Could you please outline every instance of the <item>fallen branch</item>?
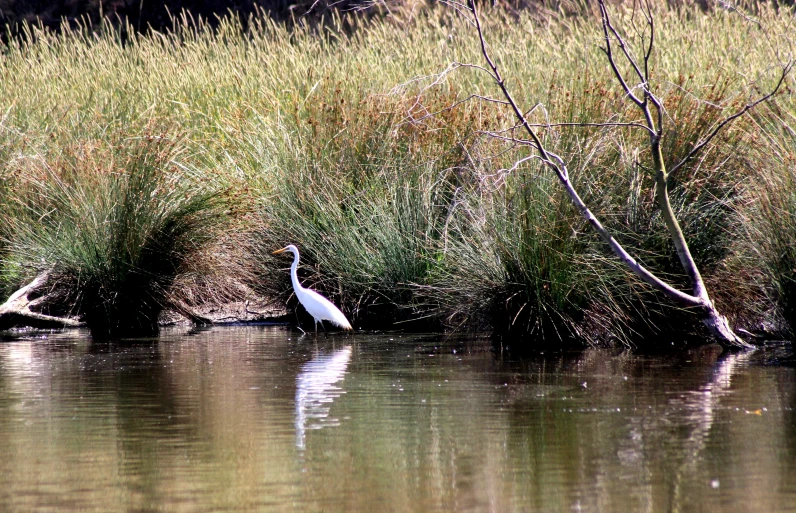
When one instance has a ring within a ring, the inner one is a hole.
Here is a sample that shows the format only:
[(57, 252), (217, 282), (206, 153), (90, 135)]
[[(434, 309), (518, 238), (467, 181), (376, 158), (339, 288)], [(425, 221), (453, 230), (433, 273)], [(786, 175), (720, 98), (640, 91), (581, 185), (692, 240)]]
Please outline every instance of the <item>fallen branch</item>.
[(9, 329), (15, 327), (26, 327), (47, 329), (85, 326), (82, 322), (71, 318), (46, 315), (38, 312), (32, 311), (30, 307), (46, 302), (42, 295), (31, 299), (32, 295), (41, 290), (45, 285), (49, 277), (49, 273), (45, 272), (40, 274), (32, 281), (12, 294), (4, 304), (0, 306), (0, 329)]

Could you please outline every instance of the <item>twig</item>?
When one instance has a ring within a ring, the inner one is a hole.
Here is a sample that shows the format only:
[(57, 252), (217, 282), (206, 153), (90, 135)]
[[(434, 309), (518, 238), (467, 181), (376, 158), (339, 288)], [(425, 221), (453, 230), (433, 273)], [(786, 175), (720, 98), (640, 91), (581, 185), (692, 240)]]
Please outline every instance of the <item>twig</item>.
[(668, 172), (669, 178), (680, 169), (692, 158), (716, 137), (720, 131), (726, 127), (735, 120), (739, 118), (760, 104), (766, 102), (778, 92), (793, 67), (794, 62), (791, 59), (783, 68), (778, 81), (774, 88), (769, 93), (746, 105), (717, 124), (712, 131), (690, 150), (688, 154), (679, 162), (670, 168)]

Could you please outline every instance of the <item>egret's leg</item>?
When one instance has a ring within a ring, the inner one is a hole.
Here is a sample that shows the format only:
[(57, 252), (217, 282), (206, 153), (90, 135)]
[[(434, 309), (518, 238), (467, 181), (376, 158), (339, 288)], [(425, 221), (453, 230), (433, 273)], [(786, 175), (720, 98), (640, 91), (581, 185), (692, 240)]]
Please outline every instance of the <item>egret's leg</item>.
[(323, 320), (321, 320), (320, 323), (322, 327), (324, 332), (325, 338), (328, 338), (328, 333), (323, 322)]
[(318, 334), (317, 325), (317, 319), (314, 319), (315, 335), (316, 339)]

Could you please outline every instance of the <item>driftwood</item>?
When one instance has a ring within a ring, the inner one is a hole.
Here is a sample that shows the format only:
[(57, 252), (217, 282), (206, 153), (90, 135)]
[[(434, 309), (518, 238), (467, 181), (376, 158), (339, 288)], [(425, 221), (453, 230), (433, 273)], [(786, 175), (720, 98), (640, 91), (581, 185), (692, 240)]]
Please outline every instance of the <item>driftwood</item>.
[(4, 304), (0, 305), (0, 329), (7, 329), (15, 327), (27, 327), (47, 329), (84, 326), (83, 322), (70, 318), (52, 316), (33, 311), (31, 308), (46, 302), (48, 297), (47, 295), (30, 298), (44, 287), (49, 277), (49, 273), (45, 272), (40, 274), (32, 281), (12, 294)]

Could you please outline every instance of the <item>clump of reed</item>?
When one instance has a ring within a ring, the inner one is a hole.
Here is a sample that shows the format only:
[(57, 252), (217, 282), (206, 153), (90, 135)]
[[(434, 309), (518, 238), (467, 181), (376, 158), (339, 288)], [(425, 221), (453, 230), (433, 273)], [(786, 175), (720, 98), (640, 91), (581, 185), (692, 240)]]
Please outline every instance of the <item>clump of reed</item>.
[(761, 308), (774, 312), (774, 316), (761, 316), (769, 329), (782, 330), (791, 334), (796, 330), (796, 153), (794, 147), (796, 136), (793, 126), (793, 107), (784, 108), (780, 105), (775, 105), (755, 116), (756, 126), (750, 137), (749, 165), (754, 181), (747, 207), (743, 212), (748, 245), (746, 255), (745, 268), (753, 268), (767, 302)]
[(215, 234), (214, 229), (223, 217), (223, 200), (212, 188), (207, 188), (193, 171), (179, 165), (180, 143), (163, 135), (145, 135), (138, 137), (122, 137), (109, 147), (100, 142), (80, 141), (48, 159), (32, 158), (20, 163), (21, 183), (17, 189), (18, 199), (11, 208), (6, 271), (15, 270), (24, 274), (47, 272), (65, 308), (84, 319), (95, 338), (157, 334), (159, 313), (169, 305), (169, 289), (176, 276)]
[[(549, 177), (534, 176), (534, 171), (507, 179), (509, 191), (484, 190), (461, 193), (439, 249), (442, 256), (427, 285), (422, 291), (428, 302), (438, 305), (439, 311), (448, 326), (490, 331), (515, 342), (534, 340), (540, 343), (569, 342), (576, 338), (583, 311), (587, 303), (586, 286), (591, 281), (578, 256), (586, 249), (587, 241), (574, 235), (581, 224), (566, 198)], [(481, 195), (492, 195), (487, 201), (475, 201)]]
[(769, 193), (760, 204), (760, 213), (761, 217), (758, 221), (765, 235), (760, 247), (763, 264), (770, 280), (773, 293), (773, 301), (782, 316), (787, 329), (793, 332), (796, 326), (796, 230), (796, 177), (792, 164), (779, 176), (767, 176)]

